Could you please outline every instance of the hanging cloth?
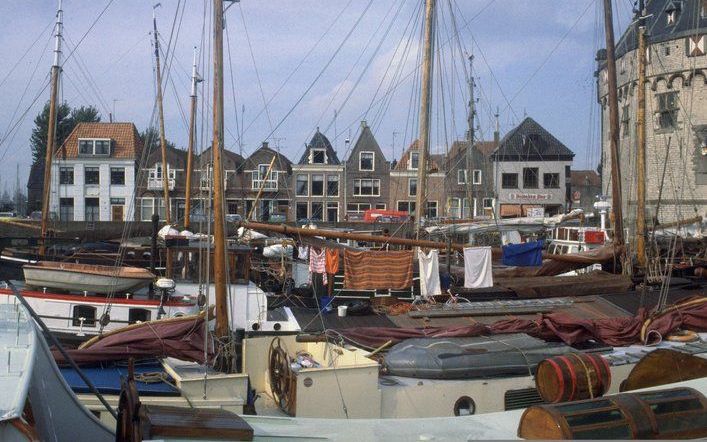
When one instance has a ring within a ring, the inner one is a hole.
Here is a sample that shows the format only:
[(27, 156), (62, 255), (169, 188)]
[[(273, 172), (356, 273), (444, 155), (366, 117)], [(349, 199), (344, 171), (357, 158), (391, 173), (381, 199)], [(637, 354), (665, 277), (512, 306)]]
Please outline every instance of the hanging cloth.
[(309, 246), (301, 246), (297, 248), (298, 254), (298, 258), (305, 261), (308, 261), (309, 257)]
[(530, 242), (519, 244), (510, 244), (502, 246), (502, 264), (509, 266), (542, 266), (542, 256), (543, 240), (538, 241)]
[(426, 297), (437, 295), (441, 295), (441, 290), (439, 270), (439, 251), (435, 249), (432, 250), (427, 254), (423, 252), (421, 248), (417, 248), (418, 256), (420, 283), (420, 292), (421, 296)]
[(313, 273), (322, 274), (323, 284), (326, 285), (327, 283), (327, 279), (325, 261), (325, 250), (321, 250), (318, 252), (312, 247), (309, 252), (309, 257), (310, 283), (311, 281), (311, 274)]
[(383, 289), (402, 290), (412, 286), (413, 250), (397, 251), (355, 251), (346, 249), (344, 253), (344, 270), (345, 274), (344, 285), (345, 289), (362, 290)]
[(493, 286), (492, 265), (492, 251), (491, 247), (469, 247), (463, 249), (464, 257), (464, 271), (465, 275), (464, 288), (484, 288)]
[(325, 266), (327, 274), (335, 275), (339, 270), (339, 253), (338, 249), (333, 249), (327, 248), (329, 249), (325, 249), (326, 256), (325, 257)]

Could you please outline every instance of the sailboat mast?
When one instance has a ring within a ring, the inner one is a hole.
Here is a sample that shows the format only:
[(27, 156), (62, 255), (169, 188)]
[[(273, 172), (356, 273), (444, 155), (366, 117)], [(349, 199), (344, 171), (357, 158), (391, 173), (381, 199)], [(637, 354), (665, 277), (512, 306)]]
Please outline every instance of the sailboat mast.
[(415, 225), (416, 235), (419, 235), (419, 231), (422, 226), (422, 219), (426, 212), (425, 208), (426, 204), (427, 160), (429, 149), (430, 116), (431, 104), (431, 89), (433, 69), (434, 35), (435, 6), (436, 0), (426, 0), (425, 17), (425, 27), (423, 57), (422, 70), (420, 121), (419, 155), (416, 200), (416, 210)]
[(223, 0), (213, 0), (213, 61), (214, 65), (213, 132), (212, 150), (213, 154), (213, 202), (214, 224), (214, 275), (216, 310), (216, 327), (215, 332), (218, 337), (225, 337), (229, 335), (226, 284), (226, 245), (223, 204), (224, 182), (222, 175), (222, 166), (221, 157), (224, 139), (223, 132), (224, 85), (223, 72)]
[(624, 243), (620, 168), (619, 159), (619, 131), (617, 78), (616, 69), (612, 6), (611, 0), (604, 0), (604, 14), (605, 26), (608, 84), (609, 116), (610, 129), (611, 173), (613, 217), (614, 243), (619, 245)]
[(59, 1), (56, 17), (55, 30), (55, 42), (53, 64), (51, 70), (51, 84), (48, 121), (47, 142), (45, 154), (45, 161), (42, 206), (41, 231), (39, 254), (43, 258), (46, 252), (48, 230), (50, 215), (51, 171), (53, 156), (55, 147), (56, 129), (56, 107), (59, 79), (61, 68), (61, 45), (63, 26), (63, 19), (62, 0)]
[[(163, 104), (162, 83), (161, 70), (159, 48), (159, 38), (155, 10), (160, 5), (159, 3), (153, 7), (153, 26), (156, 66), (157, 99), (158, 105), (159, 125), (162, 169), (162, 175), (163, 195), (165, 210), (165, 221), (167, 225), (171, 224), (171, 220), (169, 194), (169, 175), (167, 157), (167, 152), (164, 123)], [(166, 277), (171, 278), (173, 273), (172, 256), (171, 250), (168, 246), (166, 249)]]
[(190, 104), (190, 116), (189, 135), (186, 170), (186, 183), (185, 204), (184, 227), (187, 231), (190, 226), (191, 198), (193, 166), (193, 153), (196, 134), (197, 89), (197, 84), (199, 80), (197, 72), (197, 49), (194, 47), (192, 74), (191, 103)]
[[(475, 82), (473, 74), (473, 55), (469, 55), (468, 59), (469, 63), (469, 91), (470, 97), (468, 115), (468, 144), (466, 152), (466, 165), (465, 180), (468, 191), (468, 196), (469, 218), (473, 220), (475, 207), (473, 185), (473, 175), (472, 164), (473, 160), (472, 155), (475, 135), (474, 131), (475, 109), (475, 98), (474, 96)], [(462, 202), (461, 214), (463, 219), (463, 204)]]
[(636, 152), (637, 186), (636, 245), (637, 260), (639, 267), (645, 268), (647, 259), (646, 252), (646, 225), (645, 216), (646, 194), (646, 144), (645, 131), (646, 97), (645, 89), (646, 73), (646, 32), (644, 20), (645, 14), (643, 0), (639, 0), (638, 42), (638, 80), (637, 103), (637, 141)]

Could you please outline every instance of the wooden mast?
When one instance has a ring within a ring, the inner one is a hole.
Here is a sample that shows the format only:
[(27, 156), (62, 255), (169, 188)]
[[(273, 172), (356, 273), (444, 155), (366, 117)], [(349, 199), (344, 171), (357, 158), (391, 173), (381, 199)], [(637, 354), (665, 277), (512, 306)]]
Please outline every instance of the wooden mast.
[[(159, 127), (161, 152), (162, 172), (163, 196), (165, 211), (165, 224), (171, 225), (171, 220), (169, 194), (169, 178), (167, 156), (167, 150), (164, 125), (163, 102), (161, 70), (159, 48), (159, 38), (158, 34), (155, 10), (160, 5), (159, 3), (153, 7), (153, 26), (156, 66), (157, 99), (158, 105)], [(172, 255), (171, 250), (168, 246), (166, 249), (166, 277), (171, 279), (173, 271)]]
[[(475, 208), (473, 182), (473, 173), (472, 166), (473, 159), (472, 155), (475, 135), (474, 130), (475, 108), (475, 101), (474, 94), (475, 82), (473, 74), (473, 55), (469, 55), (468, 59), (469, 63), (469, 91), (470, 95), (468, 115), (468, 145), (466, 153), (466, 164), (465, 181), (467, 186), (469, 214), (468, 218), (473, 220)], [(463, 210), (463, 202), (462, 200), (460, 217), (464, 219)]]
[(646, 203), (646, 152), (645, 125), (646, 99), (645, 95), (646, 67), (646, 32), (644, 18), (645, 14), (643, 0), (639, 2), (638, 41), (638, 80), (637, 103), (637, 124), (636, 128), (637, 134), (636, 159), (637, 177), (636, 249), (638, 266), (645, 269), (647, 261), (645, 241), (646, 237), (645, 207)]
[(192, 185), (193, 163), (193, 155), (196, 133), (197, 90), (197, 84), (200, 80), (197, 71), (197, 50), (195, 46), (194, 49), (192, 75), (191, 100), (190, 107), (190, 118), (189, 135), (186, 170), (186, 185), (185, 204), (184, 227), (187, 231), (190, 227), (191, 197)]
[(416, 235), (419, 235), (419, 231), (422, 226), (422, 219), (426, 212), (426, 198), (427, 160), (430, 142), (429, 138), (430, 126), (431, 94), (431, 88), (433, 64), (434, 40), (435, 0), (426, 0), (425, 21), (425, 28), (422, 71), (420, 117), (419, 157), (416, 199), (416, 208), (415, 225)]
[(59, 79), (61, 68), (60, 64), (61, 58), (61, 47), (63, 20), (62, 0), (59, 0), (58, 8), (56, 16), (55, 33), (55, 43), (53, 64), (51, 70), (51, 84), (48, 121), (47, 142), (45, 154), (45, 162), (43, 188), (42, 205), (41, 231), (39, 253), (40, 257), (44, 257), (46, 252), (48, 230), (50, 215), (51, 175), (51, 170), (54, 151), (55, 147), (56, 129), (56, 105)]
[(604, 13), (606, 44), (606, 56), (608, 80), (608, 93), (609, 109), (611, 165), (612, 203), (613, 217), (614, 243), (621, 246), (624, 242), (622, 207), (621, 180), (619, 158), (619, 131), (617, 82), (613, 25), (612, 6), (611, 0), (604, 0)]
[(213, 0), (213, 61), (214, 65), (213, 132), (212, 148), (213, 158), (213, 202), (214, 224), (214, 256), (213, 260), (216, 310), (216, 337), (223, 338), (229, 335), (226, 282), (226, 240), (225, 235), (223, 190), (224, 182), (222, 175), (222, 166), (221, 157), (223, 146), (223, 109), (224, 105), (223, 56), (223, 0)]

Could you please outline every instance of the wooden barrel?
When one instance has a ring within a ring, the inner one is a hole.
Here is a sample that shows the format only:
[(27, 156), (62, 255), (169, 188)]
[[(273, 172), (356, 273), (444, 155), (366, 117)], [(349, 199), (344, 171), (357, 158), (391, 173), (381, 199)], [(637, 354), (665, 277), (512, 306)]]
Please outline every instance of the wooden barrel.
[(594, 399), (566, 403), (537, 405), (529, 407), (522, 415), (518, 429), (518, 436), (525, 439), (542, 439), (547, 440), (570, 439), (593, 439), (597, 440), (618, 439), (678, 439), (707, 437), (707, 399), (699, 392), (690, 388), (675, 388), (666, 390), (657, 390), (638, 393), (626, 393)]
[(609, 389), (611, 382), (611, 374), (609, 366), (606, 360), (597, 354), (569, 353), (540, 361), (538, 365), (535, 379), (537, 389), (543, 400), (549, 403), (556, 403), (600, 397)]

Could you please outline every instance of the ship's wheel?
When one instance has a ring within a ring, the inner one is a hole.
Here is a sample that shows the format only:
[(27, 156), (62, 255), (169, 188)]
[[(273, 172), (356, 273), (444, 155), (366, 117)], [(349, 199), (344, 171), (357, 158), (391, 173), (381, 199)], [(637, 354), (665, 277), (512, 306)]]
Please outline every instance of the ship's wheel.
[(139, 410), (141, 405), (134, 378), (134, 363), (131, 357), (129, 361), (127, 379), (121, 379), (121, 392), (119, 398), (116, 437), (116, 442), (138, 442), (143, 440), (140, 422)]
[(269, 361), (269, 378), (271, 390), (274, 400), (281, 409), (290, 415), (294, 415), (294, 391), (296, 383), (296, 378), (290, 366), (290, 359), (281, 344), (280, 338), (276, 337), (271, 342), (268, 359)]

